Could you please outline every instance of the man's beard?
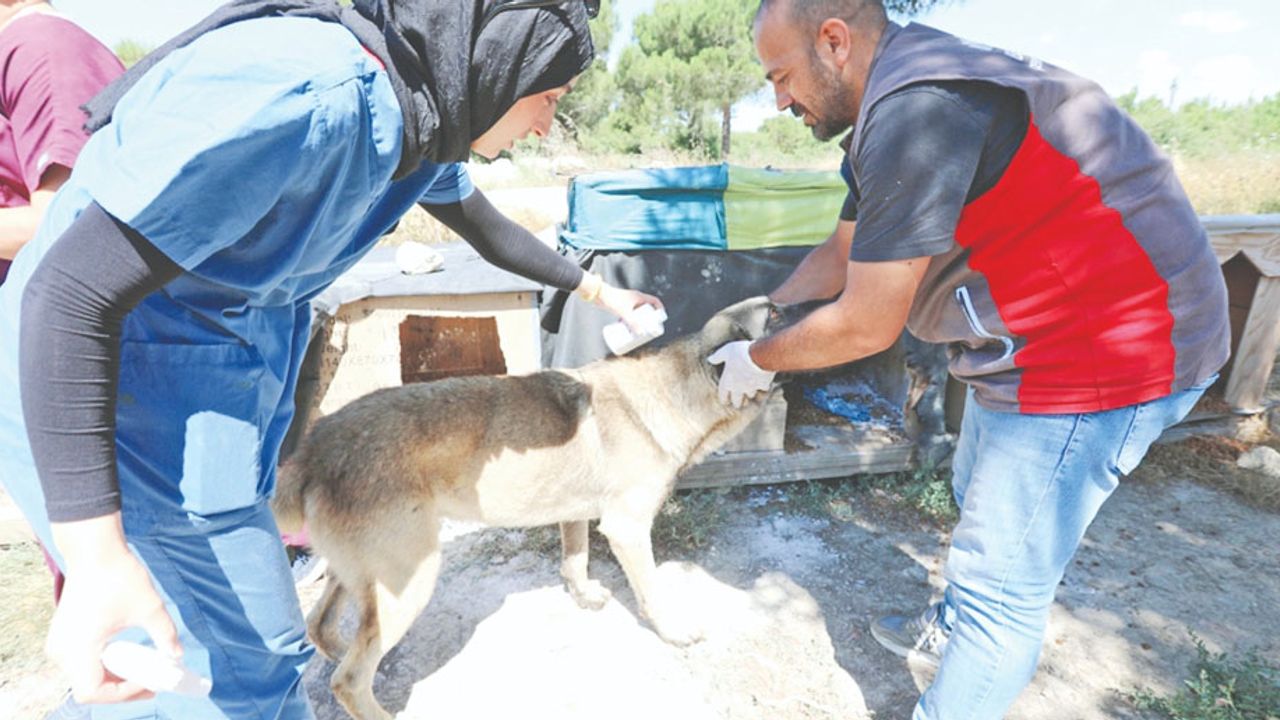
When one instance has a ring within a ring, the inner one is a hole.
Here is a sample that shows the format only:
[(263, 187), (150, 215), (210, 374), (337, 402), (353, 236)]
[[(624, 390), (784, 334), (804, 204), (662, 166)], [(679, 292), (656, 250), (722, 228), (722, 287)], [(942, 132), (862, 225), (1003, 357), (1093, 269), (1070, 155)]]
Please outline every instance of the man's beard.
[[(820, 141), (826, 142), (842, 134), (851, 127), (856, 117), (847, 117), (848, 113), (857, 106), (854, 89), (841, 82), (837, 74), (829, 69), (814, 57), (812, 61), (812, 66), (819, 90), (817, 105), (813, 108), (799, 107), (798, 115), (802, 116), (806, 112), (814, 117), (815, 122), (811, 129), (813, 136)], [(792, 109), (795, 114), (797, 109), (794, 105)]]

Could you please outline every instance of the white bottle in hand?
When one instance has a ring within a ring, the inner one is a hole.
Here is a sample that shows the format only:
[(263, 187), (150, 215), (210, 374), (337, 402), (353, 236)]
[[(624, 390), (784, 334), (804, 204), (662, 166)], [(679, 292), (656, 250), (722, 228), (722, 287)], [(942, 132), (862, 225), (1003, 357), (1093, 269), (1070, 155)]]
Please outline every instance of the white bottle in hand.
[(122, 679), (133, 682), (150, 691), (175, 693), (197, 697), (209, 695), (212, 685), (211, 681), (191, 671), (177, 660), (154, 648), (127, 641), (113, 641), (104, 648), (101, 657), (102, 664), (108, 670)]
[(664, 326), (667, 316), (664, 310), (645, 303), (633, 309), (627, 317), (637, 329), (634, 333), (625, 321), (620, 320), (605, 326), (602, 330), (603, 338), (610, 351), (617, 355), (622, 355), (664, 334)]

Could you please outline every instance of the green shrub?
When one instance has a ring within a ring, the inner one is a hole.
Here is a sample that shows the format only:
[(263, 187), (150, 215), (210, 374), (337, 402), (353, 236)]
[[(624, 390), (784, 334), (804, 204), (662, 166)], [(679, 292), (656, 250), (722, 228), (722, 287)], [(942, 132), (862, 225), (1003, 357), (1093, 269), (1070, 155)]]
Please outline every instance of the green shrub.
[(1211, 654), (1200, 638), (1190, 633), (1198, 654), (1190, 669), (1192, 677), (1184, 682), (1184, 688), (1171, 697), (1161, 697), (1146, 688), (1135, 690), (1130, 699), (1138, 709), (1153, 711), (1170, 720), (1280, 720), (1280, 670), (1262, 661), (1255, 652), (1250, 652), (1240, 661), (1228, 659), (1225, 653)]
[(923, 465), (908, 471), (874, 476), (871, 482), (873, 488), (887, 495), (892, 500), (911, 509), (927, 519), (939, 524), (950, 524), (957, 520), (959, 515), (952, 490), (950, 473), (928, 465)]

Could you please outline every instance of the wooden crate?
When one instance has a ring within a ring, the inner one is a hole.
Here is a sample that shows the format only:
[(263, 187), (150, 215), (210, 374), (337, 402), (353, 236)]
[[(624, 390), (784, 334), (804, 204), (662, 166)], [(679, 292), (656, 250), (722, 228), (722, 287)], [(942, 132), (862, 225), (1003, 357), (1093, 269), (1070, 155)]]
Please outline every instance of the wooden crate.
[(355, 399), (379, 389), (452, 376), (533, 372), (541, 369), (538, 293), (542, 286), (489, 265), (463, 242), (436, 246), (444, 259), (443, 270), (423, 276), (404, 276), (393, 263), (394, 248), (377, 248), (316, 301), (324, 311), (319, 317), (299, 375), (295, 420), (281, 452), (286, 458), (311, 424)]
[(342, 306), (312, 342), (320, 357), (311, 359), (299, 376), (299, 405), (313, 406), (320, 416), (330, 414), (354, 399), (378, 389), (454, 375), (525, 373), (541, 369), (538, 343), (536, 297), (532, 292), (462, 294), (365, 298)]
[(1280, 345), (1280, 215), (1216, 216), (1201, 218), (1222, 268), (1228, 289), (1232, 329), (1232, 354), (1223, 373), (1224, 397), (1234, 413), (1253, 414), (1267, 410), (1266, 390)]
[(915, 448), (914, 443), (888, 432), (848, 425), (805, 425), (787, 428), (787, 432), (800, 447), (776, 450), (714, 454), (679, 477), (677, 487), (682, 489), (774, 483), (846, 477), (853, 474), (895, 472), (911, 467)]

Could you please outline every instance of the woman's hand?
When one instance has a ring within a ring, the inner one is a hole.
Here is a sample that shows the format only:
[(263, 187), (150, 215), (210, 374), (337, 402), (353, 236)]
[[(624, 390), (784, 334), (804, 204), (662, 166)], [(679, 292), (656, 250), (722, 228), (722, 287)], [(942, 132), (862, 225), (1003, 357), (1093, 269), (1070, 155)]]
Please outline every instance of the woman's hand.
[(149, 698), (152, 693), (105, 670), (101, 662), (102, 650), (118, 631), (128, 627), (139, 627), (145, 630), (159, 650), (177, 659), (182, 652), (175, 627), (146, 569), (127, 547), (118, 513), (89, 520), (52, 524), (55, 542), (66, 562), (66, 584), (51, 623), (46, 643), (46, 654), (67, 674), (75, 701), (82, 703), (116, 703)]
[(642, 305), (650, 305), (661, 310), (664, 307), (660, 299), (655, 296), (634, 290), (625, 289), (612, 286), (604, 282), (600, 275), (587, 271), (576, 291), (581, 299), (599, 306), (620, 318), (635, 332), (643, 330), (633, 326), (631, 316), (633, 310)]
[[(596, 302), (603, 308), (620, 318), (631, 327), (630, 317), (633, 310), (642, 305), (651, 305), (659, 309), (663, 308), (661, 300), (655, 296), (638, 291), (614, 287), (605, 283), (602, 287)], [(639, 331), (643, 328), (630, 327), (634, 331)]]

